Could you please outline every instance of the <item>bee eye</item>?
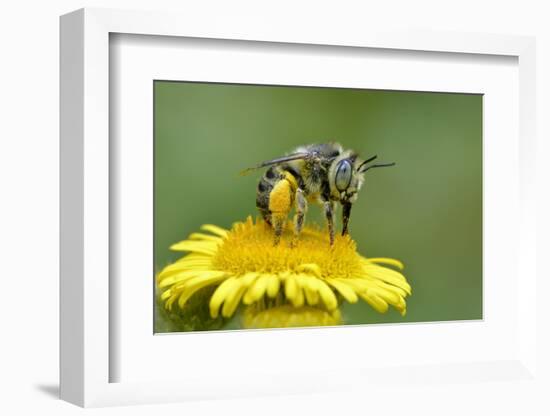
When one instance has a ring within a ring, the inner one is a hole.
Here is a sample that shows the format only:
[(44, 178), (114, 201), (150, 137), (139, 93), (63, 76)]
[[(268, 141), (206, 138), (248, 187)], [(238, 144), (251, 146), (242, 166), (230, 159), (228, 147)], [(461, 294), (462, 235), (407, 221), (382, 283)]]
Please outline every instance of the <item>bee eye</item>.
[(340, 161), (338, 165), (336, 170), (335, 181), (336, 188), (341, 192), (346, 190), (351, 182), (352, 176), (352, 167), (350, 161), (345, 159)]

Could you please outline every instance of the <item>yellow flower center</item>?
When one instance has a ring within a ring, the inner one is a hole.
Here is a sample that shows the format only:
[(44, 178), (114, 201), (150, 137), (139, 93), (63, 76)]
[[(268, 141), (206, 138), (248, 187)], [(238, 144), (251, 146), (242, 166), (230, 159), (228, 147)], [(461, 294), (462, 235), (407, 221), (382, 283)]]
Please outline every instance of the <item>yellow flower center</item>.
[(212, 265), (218, 270), (224, 270), (236, 275), (242, 275), (251, 272), (279, 274), (284, 272), (289, 273), (298, 273), (304, 271), (304, 266), (313, 265), (320, 277), (355, 277), (363, 271), (359, 255), (357, 254), (355, 242), (348, 236), (336, 236), (333, 246), (329, 245), (328, 233), (312, 227), (305, 227), (296, 244), (292, 245), (293, 238), (292, 223), (288, 224), (279, 245), (274, 246), (274, 238), (273, 229), (263, 221), (253, 222), (250, 218), (245, 222), (236, 224), (217, 251), (212, 260)]

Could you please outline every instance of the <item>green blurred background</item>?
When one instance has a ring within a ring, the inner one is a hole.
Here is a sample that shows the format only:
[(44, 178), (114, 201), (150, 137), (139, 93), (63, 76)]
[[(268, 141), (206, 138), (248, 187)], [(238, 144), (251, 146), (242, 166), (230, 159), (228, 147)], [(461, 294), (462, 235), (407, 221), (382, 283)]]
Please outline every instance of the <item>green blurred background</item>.
[[(383, 315), (377, 313), (365, 303), (345, 304), (342, 309), (347, 324), (355, 324), (482, 319), (482, 96), (470, 94), (245, 85), (156, 81), (154, 85), (155, 149), (155, 265), (158, 270), (182, 255), (169, 250), (170, 245), (185, 238), (206, 222), (229, 228), (236, 221), (257, 214), (255, 206), (256, 184), (263, 171), (247, 176), (239, 176), (240, 171), (261, 161), (281, 156), (299, 145), (334, 140), (366, 157), (377, 154), (379, 161), (396, 162), (396, 167), (367, 171), (365, 183), (352, 210), (350, 229), (361, 253), (368, 257), (393, 257), (405, 262), (404, 272), (413, 289), (413, 295), (407, 299), (408, 313), (404, 318), (392, 309)], [(155, 332), (182, 330), (157, 309)], [(306, 221), (325, 224), (319, 208), (311, 205)], [(228, 322), (219, 323), (218, 327), (238, 329), (238, 318)]]

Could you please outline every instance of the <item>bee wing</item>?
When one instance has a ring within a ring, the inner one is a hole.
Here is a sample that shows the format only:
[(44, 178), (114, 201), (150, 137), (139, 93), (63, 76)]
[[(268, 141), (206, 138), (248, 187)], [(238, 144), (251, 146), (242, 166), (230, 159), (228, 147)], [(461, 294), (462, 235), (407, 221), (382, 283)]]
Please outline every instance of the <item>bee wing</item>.
[(279, 158), (274, 159), (267, 161), (265, 161), (253, 167), (247, 168), (240, 172), (241, 175), (246, 175), (254, 170), (263, 168), (269, 166), (276, 165), (290, 161), (307, 159), (311, 157), (311, 153), (303, 152), (298, 153), (294, 153), (290, 155)]

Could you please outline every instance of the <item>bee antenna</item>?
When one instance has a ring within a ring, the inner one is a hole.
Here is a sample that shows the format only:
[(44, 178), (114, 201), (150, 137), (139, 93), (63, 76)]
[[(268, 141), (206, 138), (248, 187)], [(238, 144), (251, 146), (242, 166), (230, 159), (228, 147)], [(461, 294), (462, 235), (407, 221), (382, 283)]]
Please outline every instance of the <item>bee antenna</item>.
[(386, 167), (390, 167), (396, 165), (396, 163), (394, 162), (390, 163), (378, 164), (371, 165), (365, 168), (360, 172), (363, 173), (372, 168)]
[(249, 174), (256, 169), (254, 168), (246, 168), (248, 169), (241, 170), (239, 173), (240, 176), (245, 176)]
[(366, 164), (376, 159), (377, 157), (377, 155), (375, 155), (371, 157), (363, 162), (358, 166), (357, 171), (359, 171), (360, 172), (362, 167)]

